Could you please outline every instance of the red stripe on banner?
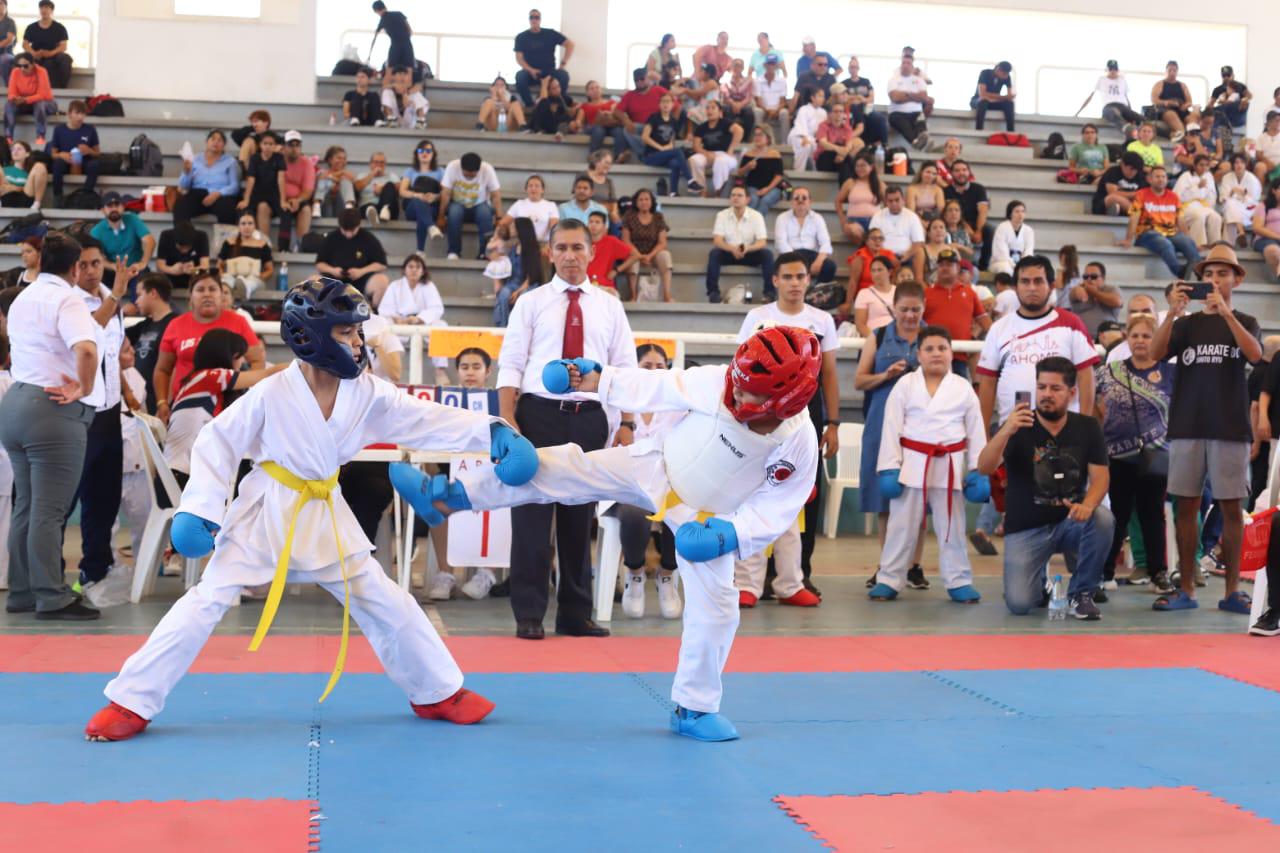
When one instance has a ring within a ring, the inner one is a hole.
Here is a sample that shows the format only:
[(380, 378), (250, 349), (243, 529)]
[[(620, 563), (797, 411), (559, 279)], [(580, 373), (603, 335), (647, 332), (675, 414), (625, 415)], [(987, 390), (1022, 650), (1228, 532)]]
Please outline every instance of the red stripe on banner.
[(488, 557), (490, 526), (490, 511), (482, 511), (482, 536), (480, 553), (481, 557)]

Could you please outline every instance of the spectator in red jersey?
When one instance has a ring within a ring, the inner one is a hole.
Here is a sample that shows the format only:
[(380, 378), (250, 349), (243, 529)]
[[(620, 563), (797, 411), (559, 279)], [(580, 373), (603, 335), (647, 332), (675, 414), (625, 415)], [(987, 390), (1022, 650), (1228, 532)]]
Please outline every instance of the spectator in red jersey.
[[(623, 132), (621, 139), (614, 137), (614, 160), (619, 163), (625, 162), (624, 155), (633, 154), (638, 160), (645, 154), (645, 145), (641, 137), (639, 128), (643, 127), (651, 115), (658, 111), (661, 97), (669, 91), (664, 87), (653, 83), (648, 77), (645, 68), (637, 68), (633, 73), (635, 88), (623, 94), (615, 110), (619, 113)], [(592, 150), (598, 147), (595, 131), (593, 130), (591, 144)], [(606, 133), (599, 131), (601, 143)]]
[[(1160, 257), (1174, 276), (1180, 276), (1185, 269), (1199, 263), (1200, 255), (1194, 241), (1180, 229), (1178, 222), (1180, 199), (1168, 186), (1168, 176), (1164, 166), (1153, 166), (1149, 174), (1150, 186), (1137, 190), (1130, 209), (1127, 236), (1118, 244), (1126, 249), (1136, 245)], [(1185, 262), (1177, 260), (1180, 252)]]
[(615, 275), (630, 271), (640, 259), (640, 254), (636, 247), (608, 234), (608, 215), (597, 210), (591, 212), (588, 217), (588, 229), (591, 235), (594, 249), (592, 259), (587, 268), (588, 278), (594, 284), (607, 290), (617, 297)]

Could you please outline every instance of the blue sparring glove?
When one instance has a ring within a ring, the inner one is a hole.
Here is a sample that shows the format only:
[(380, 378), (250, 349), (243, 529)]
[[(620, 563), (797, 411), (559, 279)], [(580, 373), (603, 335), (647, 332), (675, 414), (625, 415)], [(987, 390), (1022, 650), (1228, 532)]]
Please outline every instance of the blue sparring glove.
[(970, 502), (980, 504), (985, 503), (990, 499), (991, 493), (990, 480), (988, 476), (980, 474), (977, 470), (969, 470), (963, 480), (963, 493), (966, 500)]
[(722, 519), (711, 517), (704, 523), (693, 521), (684, 523), (677, 530), (674, 538), (676, 551), (686, 559), (692, 562), (705, 562), (726, 554), (736, 552), (738, 548), (737, 534), (733, 524)]
[(389, 478), (393, 486), (400, 495), (429, 526), (436, 526), (445, 520), (444, 515), (434, 507), (434, 502), (443, 501), (453, 510), (471, 510), (471, 504), (461, 481), (450, 482), (446, 475), (428, 475), (417, 467), (407, 463), (392, 463), (389, 467)]
[(539, 459), (536, 450), (530, 441), (505, 424), (493, 423), (491, 427), (491, 461), (495, 463), (495, 474), (502, 483), (513, 486), (523, 485), (533, 478), (539, 468)]
[(221, 526), (188, 512), (177, 512), (172, 519), (170, 535), (172, 545), (177, 552), (188, 558), (201, 558), (213, 551), (215, 535)]
[(576, 366), (580, 373), (584, 374), (602, 370), (601, 364), (595, 361), (581, 357), (573, 359), (561, 359), (549, 362), (544, 366), (542, 377), (543, 383), (549, 393), (561, 394), (571, 391), (569, 369), (570, 365)]
[(899, 479), (900, 469), (891, 469), (878, 472), (878, 487), (881, 496), (889, 500), (895, 499), (903, 494), (904, 488)]

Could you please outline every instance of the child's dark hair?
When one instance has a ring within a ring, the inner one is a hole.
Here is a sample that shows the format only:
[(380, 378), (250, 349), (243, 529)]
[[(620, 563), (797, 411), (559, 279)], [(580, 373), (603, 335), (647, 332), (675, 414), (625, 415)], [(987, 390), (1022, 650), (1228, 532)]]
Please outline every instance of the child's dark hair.
[(656, 353), (662, 358), (664, 362), (669, 363), (670, 359), (664, 348), (660, 344), (650, 342), (638, 345), (636, 349), (636, 356), (638, 361), (650, 353)]
[(474, 355), (480, 358), (485, 366), (486, 370), (490, 369), (492, 364), (492, 359), (488, 352), (481, 348), (477, 347), (468, 347), (460, 350), (455, 358), (455, 370), (460, 366), (461, 357), (468, 355)]
[(238, 358), (247, 354), (248, 346), (246, 339), (239, 334), (226, 329), (216, 328), (208, 331), (201, 338), (194, 352), (192, 374), (198, 371), (213, 369), (231, 369)]

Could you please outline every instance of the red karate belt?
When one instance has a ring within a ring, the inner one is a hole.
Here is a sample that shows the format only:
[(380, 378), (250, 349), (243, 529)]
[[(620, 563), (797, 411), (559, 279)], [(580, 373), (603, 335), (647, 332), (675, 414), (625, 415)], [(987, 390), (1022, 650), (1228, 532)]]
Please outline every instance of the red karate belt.
[[(949, 457), (953, 453), (966, 449), (968, 441), (963, 439), (951, 444), (937, 444), (919, 441), (905, 437), (900, 437), (900, 446), (924, 454), (926, 458), (922, 480), (922, 497), (925, 511), (928, 507), (928, 475), (930, 463), (933, 458)], [(954, 490), (954, 465), (949, 463), (948, 468), (947, 505), (947, 535), (943, 541), (949, 541)]]

